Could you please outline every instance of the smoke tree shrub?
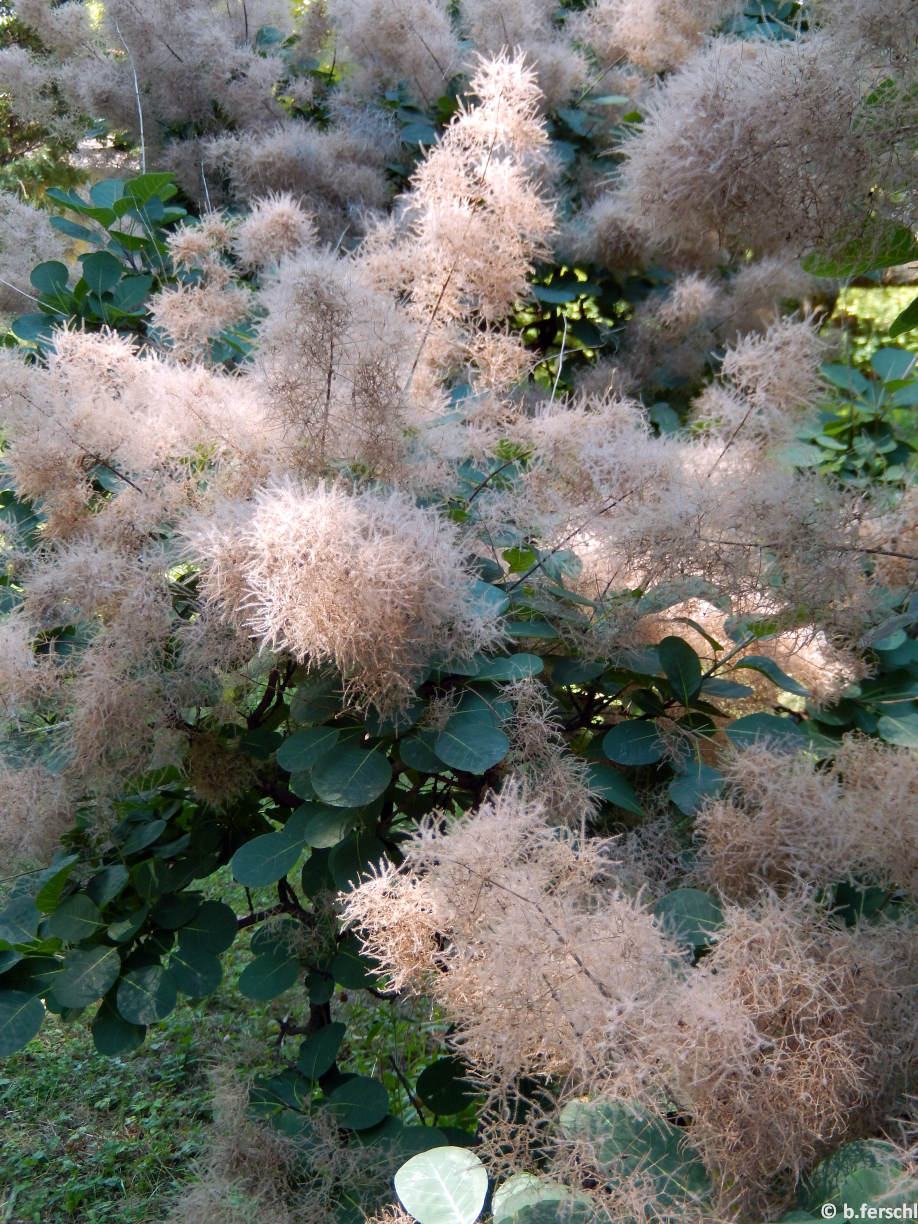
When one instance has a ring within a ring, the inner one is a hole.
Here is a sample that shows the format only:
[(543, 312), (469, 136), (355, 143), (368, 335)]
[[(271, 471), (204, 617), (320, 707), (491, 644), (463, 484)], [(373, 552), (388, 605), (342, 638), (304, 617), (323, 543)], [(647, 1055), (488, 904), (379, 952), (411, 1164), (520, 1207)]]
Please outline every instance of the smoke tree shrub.
[[(847, 3), (504, 5), (310, 3), (294, 19), (284, 4), (18, 4), (36, 40), (0, 52), (10, 104), (71, 135), (92, 115), (134, 135), (147, 163), (139, 173), (47, 195), (62, 211), (47, 217), (12, 199), (0, 217), (7, 293), (36, 299), (12, 321), (0, 358), (3, 463), (0, 688), (5, 732), (0, 847), (18, 875), (0, 914), (0, 1052), (19, 1050), (50, 1012), (90, 1022), (100, 1052), (129, 1053), (180, 999), (212, 995), (234, 940), (249, 941), (239, 989), (252, 1000), (282, 999), (276, 1073), (220, 1095), (221, 1143), (174, 1219), (502, 1221), (687, 1217), (750, 1220), (908, 1194), (908, 1101), (917, 1068), (918, 624), (911, 411), (918, 386), (910, 353), (881, 349), (870, 378), (828, 362), (816, 312), (838, 283), (914, 255), (915, 17), (910, 4)], [(393, 1009), (414, 996), (440, 1018), (429, 1064), (386, 1081), (355, 1061), (340, 993), (365, 990)]]

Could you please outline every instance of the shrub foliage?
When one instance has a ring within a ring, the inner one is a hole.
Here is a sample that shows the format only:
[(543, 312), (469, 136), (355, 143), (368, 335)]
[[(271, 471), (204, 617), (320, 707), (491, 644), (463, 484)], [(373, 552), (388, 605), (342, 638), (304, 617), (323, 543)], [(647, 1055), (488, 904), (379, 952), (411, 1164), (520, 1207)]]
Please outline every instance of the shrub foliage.
[[(176, 1220), (410, 1220), (426, 1224), (562, 1220), (814, 1218), (825, 1205), (895, 1205), (914, 1195), (907, 1138), (918, 1055), (918, 614), (914, 476), (916, 360), (906, 347), (880, 348), (865, 374), (831, 361), (817, 323), (840, 283), (914, 258), (918, 16), (909, 2), (598, 0), (593, 4), (314, 1), (292, 15), (283, 1), (18, 4), (16, 34), (0, 53), (8, 112), (66, 149), (92, 130), (104, 168), (89, 187), (49, 186), (41, 214), (10, 195), (0, 201), (7, 331), (0, 359), (2, 437), (0, 683), (4, 724), (0, 845), (17, 876), (0, 913), (0, 1053), (22, 1048), (50, 1013), (89, 1020), (99, 1052), (126, 1054), (179, 1002), (216, 992), (231, 943), (250, 941), (239, 989), (251, 1000), (282, 999), (276, 1069), (225, 1106), (224, 1149), (175, 1211)], [(431, 1002), (441, 1023), (427, 1065), (404, 1070), (388, 1049), (399, 1090), (354, 1063), (341, 996), (363, 990), (396, 1011), (411, 996)], [(228, 864), (237, 886), (216, 899), (211, 879)], [(912, 306), (893, 329), (908, 338)]]

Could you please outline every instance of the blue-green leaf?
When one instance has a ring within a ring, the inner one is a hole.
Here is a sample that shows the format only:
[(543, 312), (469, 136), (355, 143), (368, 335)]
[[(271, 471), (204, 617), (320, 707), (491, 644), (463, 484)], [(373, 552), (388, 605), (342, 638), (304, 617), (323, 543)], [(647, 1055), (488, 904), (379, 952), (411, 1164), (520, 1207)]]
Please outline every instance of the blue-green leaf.
[(764, 675), (774, 683), (779, 689), (802, 696), (810, 696), (810, 692), (782, 670), (773, 660), (764, 656), (750, 655), (745, 657), (735, 665), (735, 669), (748, 668), (755, 670)]
[(488, 1189), (488, 1175), (485, 1166), (476, 1154), (463, 1147), (446, 1146), (432, 1149), (413, 1157), (398, 1169), (394, 1179), (395, 1190), (405, 1210), (421, 1224), (474, 1224), (483, 1209)]
[(606, 756), (615, 763), (630, 766), (636, 766), (657, 763), (663, 758), (664, 748), (657, 732), (655, 724), (651, 721), (633, 719), (619, 723), (611, 728), (603, 738), (602, 747)]
[(121, 970), (121, 960), (116, 947), (98, 945), (87, 949), (76, 949), (68, 953), (63, 962), (61, 972), (55, 977), (54, 996), (64, 1007), (80, 1007), (87, 1006), (106, 994), (118, 978)]
[(454, 769), (475, 774), (482, 774), (503, 759), (509, 749), (509, 740), (502, 730), (500, 716), (483, 698), (474, 693), (466, 692), (433, 745), (437, 757), (445, 764)]
[(176, 986), (162, 965), (156, 964), (132, 970), (123, 976), (118, 984), (116, 995), (116, 1007), (121, 1016), (130, 1023), (140, 1026), (149, 1024), (162, 1019), (172, 1011), (177, 1001)]
[(392, 780), (392, 768), (387, 758), (380, 752), (351, 747), (337, 748), (325, 755), (312, 770), (312, 784), (319, 799), (335, 807), (354, 808), (365, 806), (383, 794)]
[(14, 991), (0, 992), (0, 1057), (14, 1053), (23, 1047), (38, 1033), (44, 1018), (45, 1009), (40, 999), (24, 992)]
[(338, 1127), (348, 1130), (362, 1131), (377, 1125), (388, 1113), (388, 1093), (384, 1085), (378, 1080), (356, 1075), (348, 1077), (328, 1094), (326, 1107)]

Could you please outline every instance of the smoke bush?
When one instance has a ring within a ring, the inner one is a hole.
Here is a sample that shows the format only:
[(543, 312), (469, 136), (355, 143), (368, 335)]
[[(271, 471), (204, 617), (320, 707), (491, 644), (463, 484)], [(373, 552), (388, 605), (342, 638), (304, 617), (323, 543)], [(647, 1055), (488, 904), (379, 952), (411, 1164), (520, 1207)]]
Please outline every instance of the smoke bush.
[[(177, 1002), (217, 990), (223, 950), (252, 929), (240, 990), (253, 1000), (277, 997), (281, 1067), (241, 1092), (220, 1088), (214, 1144), (173, 1220), (410, 1220), (392, 1198), (391, 1177), (412, 1157), (441, 1185), (463, 1142), (494, 1180), (493, 1220), (518, 1193), (553, 1218), (758, 1221), (829, 1201), (847, 1161), (885, 1203), (908, 1171), (904, 1149), (866, 1165), (880, 1135), (908, 1125), (918, 1059), (916, 976), (918, 667), (913, 443), (904, 424), (917, 385), (908, 351), (885, 348), (867, 374), (833, 363), (819, 325), (840, 281), (914, 258), (915, 63), (911, 9), (849, 0), (741, 8), (732, 2), (464, 3), (315, 0), (295, 17), (284, 2), (17, 3), (35, 39), (0, 52), (8, 105), (44, 132), (84, 133), (94, 118), (101, 159), (132, 140), (144, 165), (71, 194), (49, 189), (42, 210), (0, 199), (1, 309), (14, 315), (0, 354), (0, 713), (1, 852), (27, 869), (0, 910), (0, 1053), (26, 1045), (50, 1009), (70, 1019), (92, 1005), (96, 1047), (124, 1054)], [(347, 996), (367, 988), (380, 1007), (433, 1009), (415, 1064), (367, 1044)], [(220, 899), (198, 886), (223, 869)]]

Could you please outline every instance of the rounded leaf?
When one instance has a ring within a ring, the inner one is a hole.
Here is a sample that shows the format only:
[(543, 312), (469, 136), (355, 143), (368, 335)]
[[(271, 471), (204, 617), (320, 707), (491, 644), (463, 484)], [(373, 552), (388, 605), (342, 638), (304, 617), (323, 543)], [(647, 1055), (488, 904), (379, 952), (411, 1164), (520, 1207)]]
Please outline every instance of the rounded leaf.
[(456, 770), (480, 775), (502, 760), (509, 750), (509, 740), (501, 728), (501, 717), (482, 697), (474, 693), (466, 693), (432, 746), (439, 760)]
[(658, 763), (664, 755), (664, 748), (653, 722), (635, 719), (619, 723), (610, 729), (603, 738), (602, 747), (606, 756), (615, 763), (630, 766), (637, 766)]
[(776, 715), (760, 712), (739, 718), (725, 728), (727, 737), (740, 748), (747, 748), (758, 742), (765, 743), (784, 751), (795, 752), (805, 744), (805, 736), (793, 720)]
[(446, 1115), (458, 1113), (467, 1106), (473, 1094), (466, 1079), (468, 1068), (463, 1061), (455, 1057), (443, 1057), (426, 1067), (417, 1079), (416, 1090), (419, 1099), (436, 1115)]
[(299, 960), (280, 949), (274, 949), (269, 952), (255, 957), (243, 971), (238, 982), (240, 991), (249, 998), (259, 1001), (266, 1001), (274, 998), (288, 989), (296, 982), (299, 971)]
[(247, 887), (260, 887), (274, 883), (293, 869), (301, 854), (305, 843), (302, 837), (291, 837), (286, 828), (279, 831), (258, 836), (240, 847), (232, 857), (231, 866), (234, 877), (239, 883)]
[(392, 769), (388, 760), (379, 752), (348, 747), (335, 750), (323, 757), (311, 772), (312, 784), (319, 799), (335, 807), (354, 808), (369, 804), (386, 790), (392, 779)]
[(377, 1125), (388, 1113), (388, 1092), (380, 1081), (367, 1077), (350, 1075), (327, 1095), (327, 1107), (337, 1126), (343, 1129), (362, 1131)]
[(45, 1014), (45, 1009), (41, 1000), (27, 993), (18, 991), (7, 991), (0, 994), (0, 1056), (11, 1054), (25, 1046), (39, 1031)]
[(58, 938), (65, 942), (75, 944), (93, 936), (104, 923), (98, 908), (85, 894), (77, 894), (69, 898), (46, 919), (43, 929), (43, 935)]
[(346, 1031), (346, 1024), (339, 1022), (334, 1022), (319, 1029), (302, 1043), (296, 1065), (301, 1074), (311, 1080), (317, 1080), (333, 1066)]
[(287, 737), (283, 742), (277, 752), (277, 762), (280, 767), (292, 773), (311, 769), (318, 761), (335, 747), (340, 735), (339, 729), (322, 725), (304, 728)]
[(155, 964), (132, 970), (123, 976), (117, 987), (116, 998), (117, 1010), (124, 1019), (137, 1026), (150, 1024), (162, 1019), (172, 1011), (177, 1001), (176, 986), (161, 964)]
[(146, 1032), (145, 1026), (133, 1024), (123, 1019), (106, 999), (101, 1005), (93, 1021), (91, 1028), (95, 1048), (101, 1054), (108, 1056), (116, 1056), (130, 1052), (142, 1045)]
[(688, 943), (697, 950), (710, 946), (713, 935), (724, 923), (723, 911), (716, 897), (709, 893), (695, 888), (679, 888), (668, 893), (657, 902), (654, 912), (657, 920), (669, 936), (679, 942)]
[(222, 967), (216, 956), (193, 945), (189, 946), (180, 944), (171, 956), (168, 967), (169, 974), (179, 991), (192, 998), (202, 998), (214, 992), (218, 987), (222, 979)]
[(56, 977), (54, 985), (55, 998), (65, 1007), (81, 1007), (89, 1005), (107, 993), (119, 976), (121, 969), (121, 960), (116, 947), (98, 945), (93, 948), (72, 950), (64, 959), (62, 970)]
[(397, 1195), (404, 1208), (422, 1224), (474, 1224), (483, 1209), (488, 1189), (487, 1169), (477, 1156), (466, 1148), (447, 1146), (432, 1149), (411, 1158), (395, 1173), (394, 1184)]
[(237, 919), (233, 910), (223, 903), (215, 901), (206, 901), (198, 910), (194, 917), (182, 928), (179, 937), (179, 946), (189, 949), (200, 949), (216, 955), (226, 950), (234, 941), (237, 931)]

